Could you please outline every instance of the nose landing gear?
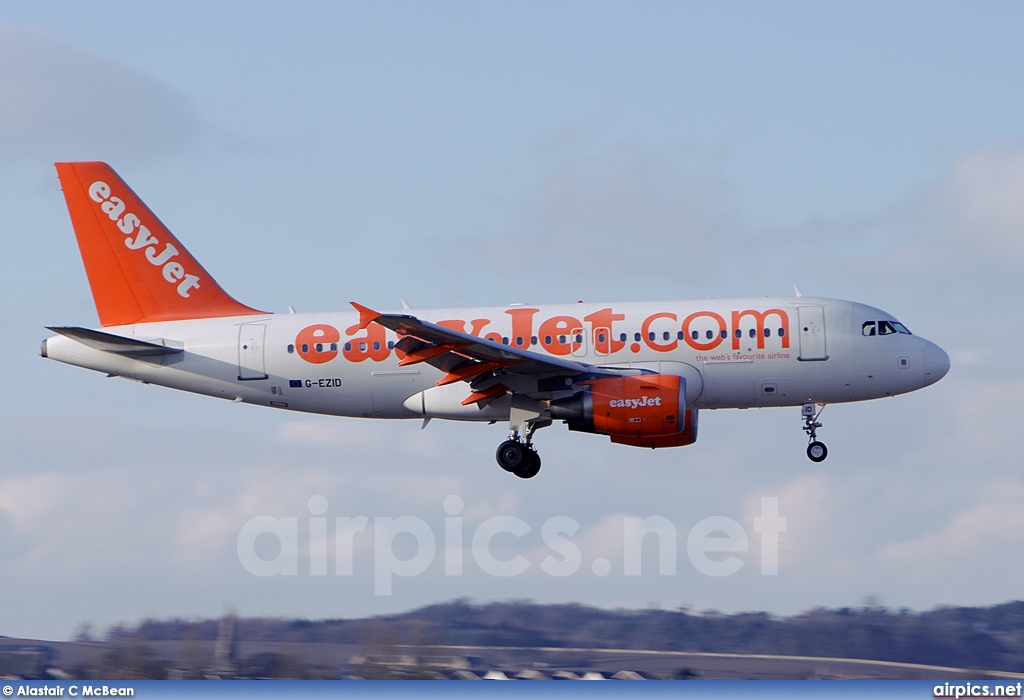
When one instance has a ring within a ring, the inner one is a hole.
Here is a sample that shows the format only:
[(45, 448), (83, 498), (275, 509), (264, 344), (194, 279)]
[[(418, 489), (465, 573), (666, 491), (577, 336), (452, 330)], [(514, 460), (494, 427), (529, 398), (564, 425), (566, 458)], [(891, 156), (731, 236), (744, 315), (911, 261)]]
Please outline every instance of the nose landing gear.
[(804, 422), (803, 430), (808, 436), (809, 443), (807, 449), (807, 455), (810, 460), (817, 463), (824, 461), (827, 457), (828, 451), (824, 443), (817, 440), (816, 429), (822, 427), (822, 423), (818, 422), (817, 418), (824, 409), (824, 403), (819, 410), (816, 404), (810, 403), (803, 405), (801, 412)]

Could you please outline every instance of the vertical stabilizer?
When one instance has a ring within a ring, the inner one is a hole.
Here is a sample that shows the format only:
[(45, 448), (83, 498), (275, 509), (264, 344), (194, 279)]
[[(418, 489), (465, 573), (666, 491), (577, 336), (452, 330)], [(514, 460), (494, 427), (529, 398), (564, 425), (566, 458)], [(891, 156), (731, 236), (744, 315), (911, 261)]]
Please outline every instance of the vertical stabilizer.
[(55, 163), (101, 324), (111, 326), (150, 322), (247, 315), (266, 313), (241, 304), (229, 296), (114, 171), (110, 166), (101, 162)]

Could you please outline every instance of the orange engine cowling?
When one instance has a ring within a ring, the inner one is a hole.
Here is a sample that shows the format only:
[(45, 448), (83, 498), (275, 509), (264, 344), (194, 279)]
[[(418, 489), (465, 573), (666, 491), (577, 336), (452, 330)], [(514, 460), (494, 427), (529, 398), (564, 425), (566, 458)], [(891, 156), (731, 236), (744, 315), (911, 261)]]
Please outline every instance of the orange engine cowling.
[(586, 390), (571, 397), (551, 401), (551, 418), (567, 421), (571, 430), (610, 435), (612, 442), (644, 447), (665, 447), (691, 444), (696, 440), (697, 424), (697, 411), (685, 409), (685, 379), (675, 375), (653, 374), (640, 376), (607, 378), (586, 383)]

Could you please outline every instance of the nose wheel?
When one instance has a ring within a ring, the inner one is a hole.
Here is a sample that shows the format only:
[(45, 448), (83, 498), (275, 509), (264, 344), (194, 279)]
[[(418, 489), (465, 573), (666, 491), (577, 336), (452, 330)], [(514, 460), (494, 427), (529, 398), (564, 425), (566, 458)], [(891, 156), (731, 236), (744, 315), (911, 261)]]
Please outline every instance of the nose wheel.
[(808, 444), (807, 453), (808, 457), (814, 462), (821, 462), (826, 458), (828, 453), (826, 445), (819, 441), (813, 441)]
[(817, 404), (809, 403), (803, 405), (801, 413), (804, 420), (804, 425), (803, 430), (808, 436), (809, 443), (807, 449), (807, 455), (810, 460), (817, 463), (824, 461), (828, 455), (828, 451), (825, 444), (817, 440), (816, 430), (822, 427), (822, 423), (817, 420), (821, 413), (825, 407), (824, 403), (819, 410)]

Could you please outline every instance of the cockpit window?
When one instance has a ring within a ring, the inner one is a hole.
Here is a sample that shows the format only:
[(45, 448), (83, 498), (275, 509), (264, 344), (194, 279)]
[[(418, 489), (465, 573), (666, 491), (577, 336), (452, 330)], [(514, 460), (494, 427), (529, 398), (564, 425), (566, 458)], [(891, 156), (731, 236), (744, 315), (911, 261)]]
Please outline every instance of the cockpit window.
[(911, 335), (911, 332), (902, 324), (896, 321), (882, 320), (878, 321), (867, 321), (862, 324), (862, 335), (867, 336), (901, 334)]

